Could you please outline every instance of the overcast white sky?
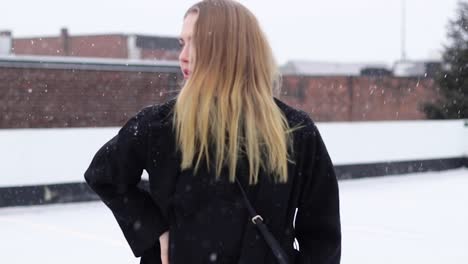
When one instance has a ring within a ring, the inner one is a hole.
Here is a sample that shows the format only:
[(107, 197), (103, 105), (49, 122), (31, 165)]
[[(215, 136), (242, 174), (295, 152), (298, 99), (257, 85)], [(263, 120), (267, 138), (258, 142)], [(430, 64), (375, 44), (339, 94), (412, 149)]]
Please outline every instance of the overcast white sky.
[[(291, 59), (342, 62), (384, 62), (390, 64), (401, 57), (401, 0), (297, 0), (279, 1), (257, 0), (239, 0), (256, 14), (268, 37), (278, 60), (281, 64)], [(161, 1), (157, 0), (82, 0), (78, 1), (48, 0), (14, 0), (1, 3), (0, 30), (11, 30), (14, 37), (58, 35), (61, 27), (68, 27), (70, 34), (107, 33), (130, 33), (175, 36), (179, 34), (183, 14), (189, 6), (198, 1), (186, 0)], [(406, 0), (407, 12), (407, 56), (411, 59), (420, 59), (437, 58), (446, 40), (446, 27), (449, 19), (455, 16), (456, 4), (458, 0)]]

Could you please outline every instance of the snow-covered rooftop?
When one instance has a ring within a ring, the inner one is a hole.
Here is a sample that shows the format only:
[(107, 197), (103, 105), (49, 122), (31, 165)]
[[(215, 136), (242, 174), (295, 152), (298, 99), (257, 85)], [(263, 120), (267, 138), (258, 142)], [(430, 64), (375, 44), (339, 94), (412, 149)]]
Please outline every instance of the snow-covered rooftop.
[[(468, 263), (468, 253), (466, 247), (468, 243), (468, 211), (464, 209), (468, 203), (468, 170), (466, 168), (442, 172), (429, 172), (391, 177), (341, 181), (339, 183), (341, 204), (340, 205), (343, 239), (342, 246), (342, 264), (391, 264), (395, 263), (404, 264)], [(67, 264), (102, 263), (124, 264), (139, 262), (133, 256), (110, 210), (101, 202), (89, 202), (85, 203), (8, 208), (0, 209), (0, 247), (2, 251), (0, 263), (43, 263), (54, 264), (63, 263), (65, 259)]]
[(311, 61), (303, 60), (293, 60), (288, 62), (281, 67), (282, 74), (303, 75), (330, 76), (359, 76), (362, 69), (367, 68), (378, 68), (389, 69), (388, 65), (384, 63), (374, 62), (351, 63), (333, 62)]

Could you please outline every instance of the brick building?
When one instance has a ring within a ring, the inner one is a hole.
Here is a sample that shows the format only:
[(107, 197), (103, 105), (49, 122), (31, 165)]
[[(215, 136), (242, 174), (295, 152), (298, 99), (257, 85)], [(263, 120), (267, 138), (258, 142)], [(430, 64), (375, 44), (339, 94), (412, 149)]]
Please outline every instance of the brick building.
[[(36, 57), (0, 56), (0, 128), (82, 127), (107, 126), (120, 126), (132, 115), (145, 106), (167, 100), (178, 93), (182, 79), (178, 62), (138, 61), (115, 59), (87, 59), (59, 57)], [(280, 99), (309, 113), (315, 121), (344, 121), (409, 120), (426, 119), (420, 108), (421, 103), (435, 100), (438, 95), (437, 87), (431, 78), (383, 76), (379, 77), (357, 76), (320, 76), (284, 75)]]
[(58, 56), (89, 57), (102, 58), (138, 59), (149, 60), (176, 60), (179, 53), (179, 45), (177, 37), (146, 36), (148, 35), (128, 34), (76, 35), (70, 35), (67, 29), (63, 28), (59, 36), (28, 37), (24, 38), (14, 38), (11, 32), (7, 31), (0, 32), (0, 55), (25, 55)]

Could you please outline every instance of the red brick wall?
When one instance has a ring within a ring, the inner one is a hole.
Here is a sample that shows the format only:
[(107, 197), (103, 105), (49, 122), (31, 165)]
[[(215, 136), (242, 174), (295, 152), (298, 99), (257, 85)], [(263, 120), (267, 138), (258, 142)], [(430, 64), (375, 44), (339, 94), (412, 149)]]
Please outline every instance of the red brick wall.
[(351, 98), (348, 95), (347, 83), (349, 79), (345, 77), (323, 77), (285, 76), (283, 79), (283, 92), (281, 97), (284, 101), (301, 109), (309, 113), (316, 121), (328, 121), (349, 120), (349, 107), (352, 102)]
[[(124, 59), (128, 58), (127, 36), (123, 35), (88, 35), (90, 36), (47, 37), (27, 38), (13, 39), (13, 54), (20, 55), (67, 56), (106, 58), (115, 58)], [(141, 59), (154, 60), (178, 60), (179, 50), (151, 49), (142, 48), (141, 51)], [(68, 48), (65, 48), (67, 39)]]
[(153, 59), (164, 60), (178, 60), (178, 57), (180, 52), (178, 51), (162, 50), (146, 49), (142, 49), (141, 52), (141, 58), (144, 59), (155, 60)]
[(168, 99), (176, 88), (177, 75), (166, 73), (142, 72), (126, 72), (70, 70), (26, 69), (0, 68), (0, 110), (2, 114), (0, 118), (0, 128), (62, 127), (116, 126), (121, 124), (142, 107)]
[(17, 55), (36, 55), (59, 56), (97, 57), (104, 58), (127, 58), (127, 40), (126, 36), (120, 35), (106, 35), (98, 36), (84, 36), (68, 37), (69, 44), (68, 53), (65, 52), (64, 47), (64, 40), (60, 37), (38, 38), (31, 38), (13, 39), (13, 53)]
[(70, 43), (70, 56), (87, 57), (114, 58), (121, 58), (125, 59), (128, 58), (127, 45), (127, 37), (122, 35), (106, 35), (104, 36), (79, 36), (69, 37)]
[[(181, 76), (177, 73), (166, 73), (119, 71), (69, 70), (4, 68), (0, 67), (0, 128), (62, 127), (119, 126), (144, 106), (164, 101), (173, 96), (177, 91)], [(430, 79), (402, 78), (385, 77), (381, 78), (357, 77), (311, 77), (285, 76), (283, 92), (280, 98), (291, 105), (302, 109), (309, 113), (315, 121), (348, 121), (425, 119), (424, 114), (418, 109), (421, 102), (434, 100), (437, 95), (435, 83)]]
[(370, 77), (325, 77), (285, 76), (283, 81), (284, 85), (282, 97), (285, 101), (302, 109), (307, 112), (317, 121), (360, 121), (383, 120), (410, 120), (425, 119), (425, 115), (420, 109), (421, 104), (428, 101), (434, 101), (437, 96), (437, 88), (433, 80), (429, 78), (407, 78), (385, 77), (380, 78)]
[(13, 53), (17, 55), (37, 55), (58, 56), (64, 56), (63, 44), (61, 39), (57, 37), (47, 37), (45, 38), (34, 38), (14, 39), (12, 43)]

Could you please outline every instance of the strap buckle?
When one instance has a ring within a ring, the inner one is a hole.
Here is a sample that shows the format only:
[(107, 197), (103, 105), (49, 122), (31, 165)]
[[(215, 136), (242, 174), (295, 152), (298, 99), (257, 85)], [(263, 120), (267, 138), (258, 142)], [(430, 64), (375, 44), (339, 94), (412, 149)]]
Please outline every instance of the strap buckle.
[(258, 219), (263, 222), (264, 221), (262, 217), (260, 215), (256, 215), (251, 219), (254, 224), (258, 224), (254, 221)]

